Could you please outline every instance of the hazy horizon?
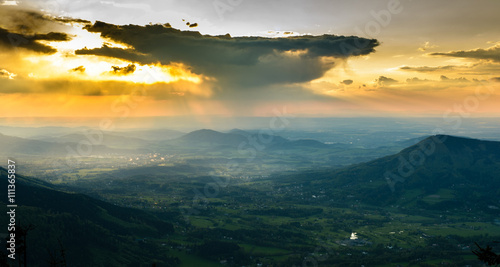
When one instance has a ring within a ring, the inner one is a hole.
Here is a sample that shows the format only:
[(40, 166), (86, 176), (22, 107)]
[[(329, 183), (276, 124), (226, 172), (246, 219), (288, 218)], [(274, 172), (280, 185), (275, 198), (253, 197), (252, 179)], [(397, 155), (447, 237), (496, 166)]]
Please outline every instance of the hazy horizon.
[[(272, 2), (254, 1), (210, 2), (191, 0), (180, 3), (148, 0), (138, 3), (133, 2), (93, 1), (87, 2), (22, 0), (0, 3), (1, 52), (0, 79), (4, 104), (0, 109), (0, 117), (87, 117), (113, 118), (117, 117), (188, 116), (196, 120), (210, 120), (210, 116), (249, 117), (274, 116), (274, 110), (286, 109), (290, 115), (313, 117), (425, 117), (429, 116), (500, 117), (499, 74), (500, 69), (497, 10), (500, 3), (489, 1), (427, 1), (381, 0), (366, 2), (294, 1), (293, 5), (280, 0)], [(433, 9), (421, 20), (419, 13)]]
[[(322, 117), (310, 117), (298, 116), (284, 112), (277, 112), (275, 116), (263, 117), (236, 117), (214, 116), (205, 117), (177, 116), (140, 117), (124, 118), (101, 118), (97, 117), (89, 118), (63, 118), (59, 117), (51, 118), (0, 118), (0, 127), (13, 127), (40, 128), (44, 127), (93, 128), (105, 131), (124, 130), (142, 130), (165, 129), (190, 131), (199, 129), (228, 130), (237, 128), (251, 130), (257, 130), (263, 128), (270, 128), (269, 123), (282, 118), (287, 121), (284, 129), (291, 130), (309, 129), (342, 128), (347, 126), (354, 128), (363, 129), (367, 127), (385, 127), (389, 125), (397, 128), (399, 123), (411, 125), (412, 123), (419, 126), (434, 127), (442, 126), (442, 128), (451, 132), (468, 129), (473, 125), (478, 129), (492, 129), (499, 128), (500, 117), (472, 117), (466, 118), (457, 116), (443, 117)], [(323, 124), (328, 121), (333, 124)]]

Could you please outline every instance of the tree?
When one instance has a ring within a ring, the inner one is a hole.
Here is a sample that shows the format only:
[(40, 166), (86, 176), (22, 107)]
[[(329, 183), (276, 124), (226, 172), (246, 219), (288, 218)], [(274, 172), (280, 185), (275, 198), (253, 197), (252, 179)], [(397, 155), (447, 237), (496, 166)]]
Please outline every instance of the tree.
[[(497, 254), (492, 251), (492, 247), (489, 246), (489, 245), (485, 248), (480, 247), (475, 241), (476, 246), (480, 249), (478, 250), (471, 251), (477, 256), (479, 260), (491, 266), (499, 266), (500, 264), (500, 255)], [(499, 242), (494, 242), (497, 243)]]
[(7, 254), (2, 251), (0, 251), (0, 267), (8, 267), (10, 266), (8, 262), (8, 259)]
[(65, 250), (60, 240), (59, 238), (58, 240), (60, 248), (60, 254), (58, 257), (54, 251), (54, 253), (49, 250), (48, 251), (50, 258), (47, 262), (48, 262), (49, 266), (60, 266), (65, 267), (67, 266), (65, 254)]
[(18, 245), (17, 243), (18, 249), (18, 253), (22, 256), (18, 257), (19, 265), (20, 266), (27, 266), (27, 236), (30, 231), (36, 228), (34, 225), (30, 224), (28, 226), (24, 227), (21, 225), (16, 226), (16, 236), (20, 239), (17, 239)]

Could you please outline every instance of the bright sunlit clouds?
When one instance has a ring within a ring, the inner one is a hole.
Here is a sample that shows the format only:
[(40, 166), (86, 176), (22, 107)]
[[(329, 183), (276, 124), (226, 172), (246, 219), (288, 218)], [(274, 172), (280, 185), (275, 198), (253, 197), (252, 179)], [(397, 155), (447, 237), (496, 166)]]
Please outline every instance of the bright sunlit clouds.
[(194, 74), (182, 64), (173, 64), (166, 66), (160, 64), (142, 65), (137, 64), (135, 69), (132, 73), (122, 74), (113, 71), (113, 67), (121, 68), (125, 68), (133, 63), (121, 60), (94, 56), (74, 56), (57, 53), (53, 55), (43, 56), (30, 56), (25, 59), (31, 67), (30, 77), (40, 79), (67, 78), (94, 81), (118, 81), (149, 84), (160, 83), (170, 83), (180, 81), (187, 81), (192, 83), (199, 84), (204, 80), (203, 76)]
[[(451, 1), (401, 1), (402, 13), (392, 15), (390, 22), (382, 24), (372, 15), (387, 8), (386, 0), (366, 1), (365, 5), (338, 1), (298, 1), (277, 6), (242, 2), (221, 14), (209, 3), (194, 1), (146, 1), (140, 4), (99, 1), (90, 3), (61, 1), (49, 13), (44, 1), (29, 0), (25, 1), (3, 1), (0, 7), (0, 33), (3, 37), (0, 54), (0, 93), (3, 99), (23, 99), (23, 105), (45, 94), (62, 99), (70, 95), (72, 105), (65, 105), (64, 116), (87, 114), (78, 103), (97, 104), (105, 110), (99, 114), (116, 115), (103, 107), (113, 105), (112, 99), (129, 94), (138, 88), (147, 93), (148, 111), (135, 109), (129, 116), (149, 115), (165, 116), (197, 113), (242, 116), (268, 113), (274, 106), (288, 106), (290, 110), (306, 116), (387, 116), (391, 115), (438, 116), (460, 104), (474, 93), (478, 85), (487, 84), (497, 89), (500, 81), (499, 34), (495, 9), (500, 4), (480, 0), (481, 4), (457, 6)], [(500, 90), (495, 90), (472, 112), (472, 116), (493, 116), (500, 114), (497, 104)], [(59, 116), (62, 110), (50, 105), (50, 98), (42, 97), (47, 100), (44, 112), (31, 112), (36, 115)], [(456, 17), (462, 10), (474, 10), (466, 22)], [(429, 9), (436, 10), (423, 20), (417, 15)], [(365, 26), (379, 23), (380, 30), (369, 32)], [(9, 36), (21, 35), (21, 41), (13, 44)], [(4, 109), (1, 116), (12, 116), (8, 110)]]
[(108, 39), (102, 38), (99, 33), (95, 33), (89, 32), (83, 29), (81, 24), (73, 25), (72, 30), (68, 33), (71, 38), (69, 41), (40, 41), (40, 43), (50, 46), (58, 50), (54, 55), (32, 55), (25, 58), (32, 68), (30, 77), (41, 79), (67, 78), (98, 81), (118, 81), (149, 84), (158, 83), (170, 83), (182, 80), (198, 84), (202, 82), (203, 78), (201, 75), (194, 75), (183, 63), (177, 63), (167, 66), (159, 64), (139, 65), (141, 64), (134, 65), (136, 68), (128, 73), (120, 73), (113, 71), (113, 67), (122, 68), (134, 63), (118, 59), (88, 55), (75, 55), (75, 51), (82, 49), (90, 49), (99, 48), (104, 46), (112, 48), (130, 49), (131, 47), (124, 44), (120, 44)]

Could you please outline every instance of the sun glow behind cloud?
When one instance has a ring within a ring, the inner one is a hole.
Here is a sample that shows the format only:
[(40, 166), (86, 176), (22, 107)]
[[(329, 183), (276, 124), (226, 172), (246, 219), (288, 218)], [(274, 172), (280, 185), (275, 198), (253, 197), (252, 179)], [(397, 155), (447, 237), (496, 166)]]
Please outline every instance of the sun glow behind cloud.
[[(394, 21), (373, 38), (379, 40), (358, 53), (343, 53), (346, 48), (357, 47), (341, 37), (350, 35), (355, 43), (365, 43), (361, 34), (352, 30), (359, 24), (344, 17), (346, 28), (331, 28), (330, 11), (321, 25), (304, 20), (300, 27), (290, 22), (285, 25), (257, 25), (252, 14), (247, 22), (244, 17), (233, 18), (227, 14), (223, 29), (213, 33), (205, 30), (215, 21), (197, 19), (201, 26), (195, 30), (181, 24), (177, 27), (171, 16), (163, 13), (158, 21), (151, 19), (151, 14), (140, 14), (148, 19), (140, 23), (132, 17), (137, 11), (105, 2), (87, 7), (90, 13), (54, 12), (47, 16), (41, 9), (34, 13), (22, 12), (26, 1), (19, 1), (19, 7), (4, 6), (0, 19), (0, 26), (8, 33), (18, 33), (28, 38), (34, 34), (41, 34), (25, 45), (14, 49), (4, 40), (6, 50), (0, 51), (0, 77), (2, 98), (14, 100), (22, 94), (26, 104), (46, 94), (46, 113), (33, 111), (24, 115), (59, 115), (62, 111), (51, 105), (50, 97), (69, 97), (73, 100), (64, 112), (65, 115), (88, 115), (85, 106), (112, 106), (113, 100), (140, 88), (148, 93), (148, 112), (135, 110), (131, 116), (162, 115), (218, 114), (239, 115), (265, 115), (276, 106), (286, 106), (295, 113), (318, 116), (377, 115), (405, 114), (438, 116), (472, 96), (478, 83), (490, 84), (496, 89), (500, 84), (498, 55), (500, 51), (495, 44), (498, 30), (494, 28), (465, 42), (451, 31), (444, 31), (434, 19), (432, 28), (425, 27), (426, 36), (398, 20), (412, 14), (394, 17)], [(473, 111), (479, 115), (498, 114), (497, 103), (500, 97), (497, 89)], [(62, 41), (44, 36), (51, 32), (67, 34), (69, 41)], [(5, 114), (22, 114), (23, 110), (4, 109)], [(237, 31), (232, 29), (234, 22), (243, 27)], [(162, 7), (151, 5), (150, 11), (159, 11)], [(490, 24), (474, 28), (474, 34)], [(123, 23), (113, 20), (119, 15), (123, 17)], [(32, 30), (27, 32), (19, 30), (26, 25)], [(79, 9), (73, 2), (71, 6), (75, 12)], [(372, 7), (366, 8), (367, 17)], [(174, 27), (165, 27), (168, 21)], [(252, 33), (242, 36), (241, 31)], [(336, 6), (330, 2), (324, 6)]]
[(116, 43), (101, 37), (100, 34), (96, 33), (89, 32), (81, 28), (85, 25), (78, 23), (76, 24), (72, 24), (72, 30), (67, 34), (71, 36), (71, 40), (67, 41), (60, 42), (44, 41), (39, 41), (42, 43), (48, 45), (57, 49), (61, 53), (71, 53), (79, 49), (86, 48), (95, 48), (102, 47), (103, 44), (107, 44), (107, 45), (112, 47), (127, 48), (127, 46), (120, 44)]
[[(24, 59), (30, 66), (30, 72), (25, 75), (35, 79), (46, 79), (65, 78), (98, 81), (119, 81), (145, 84), (164, 83), (171, 83), (179, 81), (185, 81), (198, 84), (209, 78), (195, 74), (190, 71), (189, 67), (181, 63), (174, 63), (167, 65), (163, 65), (159, 63), (153, 64), (139, 64), (124, 60), (108, 57), (89, 55), (75, 55), (75, 51), (81, 49), (88, 49), (99, 48), (105, 46), (112, 48), (130, 49), (131, 47), (113, 41), (102, 37), (99, 33), (93, 33), (82, 29), (82, 24), (72, 24), (72, 30), (68, 33), (71, 38), (69, 41), (41, 41), (39, 42), (57, 49), (57, 53), (50, 55), (44, 55), (36, 54), (25, 57)], [(131, 64), (134, 64), (134, 71), (130, 73), (118, 75), (112, 71), (114, 66), (121, 68)]]

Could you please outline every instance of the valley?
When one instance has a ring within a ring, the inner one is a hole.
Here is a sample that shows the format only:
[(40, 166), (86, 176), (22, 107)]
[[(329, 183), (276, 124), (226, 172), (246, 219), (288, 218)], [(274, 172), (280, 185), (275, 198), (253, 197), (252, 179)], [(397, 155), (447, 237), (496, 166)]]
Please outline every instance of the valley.
[[(261, 149), (255, 144), (253, 153), (238, 149), (239, 145), (252, 139), (252, 133), (223, 133), (201, 129), (175, 139), (161, 141), (154, 151), (143, 154), (117, 154), (78, 158), (81, 165), (71, 169), (57, 168), (36, 169), (44, 161), (54, 162), (54, 158), (39, 159), (18, 168), (36, 178), (24, 178), (29, 186), (19, 192), (25, 195), (20, 208), (24, 224), (36, 225), (48, 234), (59, 235), (68, 251), (68, 261), (78, 258), (69, 251), (101, 246), (91, 234), (85, 243), (75, 244), (68, 223), (99, 229), (101, 243), (114, 245), (103, 249), (87, 262), (101, 263), (104, 255), (121, 246), (131, 257), (115, 258), (116, 262), (131, 264), (135, 260), (159, 266), (433, 266), (445, 264), (456, 266), (482, 266), (472, 251), (477, 249), (474, 242), (483, 245), (495, 245), (500, 238), (499, 190), (500, 186), (500, 143), (443, 135), (420, 138), (398, 145), (374, 149), (345, 145), (328, 145), (315, 141), (290, 141), (281, 137), (267, 136), (265, 140), (274, 140)], [(108, 212), (80, 217), (70, 207), (95, 205), (96, 201), (105, 201)], [(63, 201), (70, 206), (63, 208), (62, 202), (51, 200), (63, 192), (83, 194), (80, 198)], [(66, 234), (62, 234), (46, 225), (56, 219)], [(45, 245), (57, 249), (57, 239), (47, 239)], [(41, 238), (41, 231), (34, 229), (33, 239)], [(132, 220), (126, 212), (142, 214)], [(60, 193), (46, 193), (42, 190), (55, 190)], [(145, 245), (152, 254), (144, 254)], [(117, 208), (129, 210), (110, 211)]]

